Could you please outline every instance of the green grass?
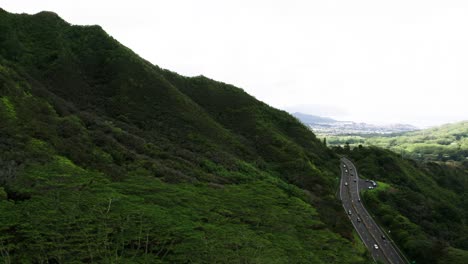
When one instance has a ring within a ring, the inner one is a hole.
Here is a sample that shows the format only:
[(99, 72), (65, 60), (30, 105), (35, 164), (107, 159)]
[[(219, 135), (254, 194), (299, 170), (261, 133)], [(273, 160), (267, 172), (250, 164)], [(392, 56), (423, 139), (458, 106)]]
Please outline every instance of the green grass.
[[(9, 186), (9, 192), (29, 198), (21, 202), (1, 201), (2, 215), (0, 221), (3, 234), (0, 238), (1, 244), (0, 250), (9, 254), (12, 261), (36, 261), (55, 259), (66, 262), (79, 259), (84, 260), (125, 262), (130, 261), (139, 262), (149, 258), (169, 263), (191, 261), (228, 263), (235, 259), (260, 263), (308, 262), (317, 263), (337, 262), (344, 263), (364, 263), (366, 258), (362, 252), (356, 255), (356, 250), (349, 241), (328, 229), (320, 219), (318, 212), (300, 197), (290, 195), (291, 191), (298, 194), (303, 193), (296, 187), (291, 185), (286, 189), (283, 182), (270, 176), (265, 179), (237, 185), (187, 184), (168, 184), (154, 177), (137, 175), (118, 182), (110, 182), (104, 175), (81, 168), (65, 157), (55, 155), (48, 164), (27, 166), (18, 176), (19, 180)], [(15, 237), (20, 234), (24, 239), (18, 242)]]

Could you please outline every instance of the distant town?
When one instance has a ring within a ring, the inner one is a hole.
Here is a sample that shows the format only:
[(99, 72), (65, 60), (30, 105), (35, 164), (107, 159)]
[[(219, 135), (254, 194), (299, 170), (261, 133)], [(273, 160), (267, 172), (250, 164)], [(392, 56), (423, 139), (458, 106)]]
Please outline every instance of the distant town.
[(317, 134), (330, 135), (340, 135), (373, 134), (386, 134), (399, 133), (411, 131), (420, 130), (416, 127), (411, 125), (405, 124), (377, 125), (358, 122), (348, 121), (338, 121), (333, 119), (316, 116), (300, 113), (293, 113), (293, 115), (310, 128), (313, 132)]

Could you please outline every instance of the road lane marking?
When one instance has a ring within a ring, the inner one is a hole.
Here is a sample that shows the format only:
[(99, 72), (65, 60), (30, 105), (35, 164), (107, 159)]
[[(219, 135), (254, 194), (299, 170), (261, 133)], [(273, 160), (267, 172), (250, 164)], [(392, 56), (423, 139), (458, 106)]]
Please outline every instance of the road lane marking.
[[(351, 161), (345, 158), (342, 158), (342, 162), (347, 164), (348, 168), (352, 167), (354, 171), (355, 175), (355, 176), (358, 180), (356, 186), (357, 193), (358, 199), (360, 199), (359, 194), (359, 175), (355, 166)], [(375, 220), (371, 217), (369, 213), (362, 203), (360, 204), (363, 210), (364, 214), (367, 214), (366, 217), (369, 221), (369, 218), (372, 225), (373, 224), (376, 229), (374, 228), (377, 234), (378, 233), (385, 235), (385, 231), (384, 233), (381, 228), (376, 224)], [(393, 253), (397, 253), (397, 249), (398, 250), (400, 254), (399, 254), (395, 254), (399, 257), (397, 261), (403, 263), (406, 263), (409, 261), (406, 259), (407, 262), (402, 258), (401, 253), (394, 243), (393, 243), (389, 241), (390, 250), (389, 250), (392, 254), (393, 256)], [(378, 240), (375, 237), (371, 231), (369, 231), (377, 243)], [(382, 249), (383, 254), (386, 255), (385, 250)], [(343, 161), (346, 160), (347, 162)], [(352, 205), (354, 206), (353, 202)], [(388, 261), (391, 262), (391, 260)], [(385, 240), (384, 243), (386, 242)]]

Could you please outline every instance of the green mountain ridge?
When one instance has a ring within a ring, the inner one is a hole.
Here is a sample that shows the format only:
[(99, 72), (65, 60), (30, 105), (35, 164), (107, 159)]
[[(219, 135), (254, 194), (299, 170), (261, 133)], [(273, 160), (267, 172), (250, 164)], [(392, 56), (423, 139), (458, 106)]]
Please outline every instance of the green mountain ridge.
[(82, 262), (153, 263), (211, 263), (215, 262), (296, 263), (368, 263), (370, 257), (353, 240), (352, 229), (335, 197), (338, 157), (323, 145), (301, 124), (285, 112), (274, 109), (255, 99), (236, 87), (202, 77), (188, 78), (159, 68), (142, 59), (110, 37), (99, 26), (72, 26), (53, 13), (43, 12), (33, 15), (18, 15), (0, 11), (0, 159), (0, 253), (5, 263), (59, 263)]
[[(466, 179), (466, 171), (441, 165), (423, 165), (374, 148), (329, 149), (306, 127), (286, 112), (275, 109), (249, 95), (239, 88), (201, 76), (185, 77), (151, 64), (112, 38), (98, 26), (72, 26), (52, 12), (42, 12), (35, 15), (12, 14), (0, 9), (0, 259), (8, 263), (372, 263), (370, 256), (359, 241), (336, 195), (339, 182), (339, 153), (352, 157), (364, 175), (390, 184), (389, 191), (369, 192), (364, 199), (379, 221), (396, 231), (395, 239), (407, 255), (421, 263), (434, 256), (434, 263), (466, 263)], [(457, 218), (445, 217), (453, 213)]]

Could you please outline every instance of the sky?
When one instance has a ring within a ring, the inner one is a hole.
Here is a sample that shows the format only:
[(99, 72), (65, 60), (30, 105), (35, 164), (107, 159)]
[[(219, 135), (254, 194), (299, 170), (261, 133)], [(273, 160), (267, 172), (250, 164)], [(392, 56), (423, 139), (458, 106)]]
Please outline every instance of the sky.
[(391, 1), (308, 0), (237, 0), (233, 1), (205, 0), (135, 0), (131, 1), (83, 0), (0, 0), (0, 7), (10, 12), (32, 14), (45, 10), (52, 11), (74, 25), (99, 25), (120, 42), (154, 64), (187, 76), (201, 75), (237, 86), (259, 99), (277, 108), (330, 117), (337, 119), (380, 124), (405, 123), (426, 127), (468, 119), (468, 1), (395, 0)]

